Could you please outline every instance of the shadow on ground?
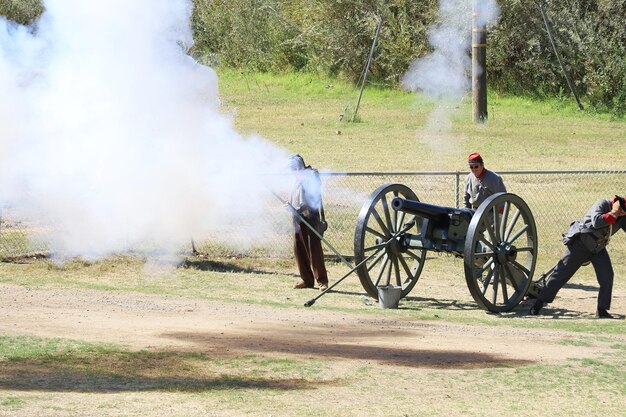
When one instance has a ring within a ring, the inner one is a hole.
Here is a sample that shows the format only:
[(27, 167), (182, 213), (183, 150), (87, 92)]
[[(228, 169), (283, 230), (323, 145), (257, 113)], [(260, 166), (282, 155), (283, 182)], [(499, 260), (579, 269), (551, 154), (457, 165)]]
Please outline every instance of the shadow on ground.
[(121, 392), (144, 391), (167, 391), (194, 392), (241, 389), (270, 390), (282, 391), (312, 389), (321, 384), (326, 385), (336, 383), (332, 381), (309, 381), (301, 377), (293, 378), (256, 377), (231, 369), (227, 372), (214, 365), (211, 358), (205, 355), (176, 352), (141, 352), (116, 352), (92, 355), (64, 353), (52, 355), (46, 353), (41, 360), (25, 359), (15, 359), (3, 361), (0, 370), (0, 389), (31, 391), (74, 392)]
[[(438, 350), (419, 347), (419, 332), (393, 328), (379, 329), (368, 323), (363, 326), (340, 328), (335, 327), (327, 328), (322, 326), (301, 328), (286, 327), (245, 329), (245, 333), (241, 335), (236, 334), (177, 332), (166, 333), (161, 336), (193, 343), (198, 350), (214, 355), (259, 355), (278, 356), (291, 355), (339, 360), (360, 360), (368, 362), (374, 361), (384, 365), (439, 369), (474, 369), (523, 366), (534, 362), (525, 360), (513, 359), (487, 353), (459, 350)], [(393, 346), (393, 340), (416, 337), (416, 348), (399, 347)]]
[(187, 269), (194, 269), (202, 271), (209, 271), (229, 273), (247, 273), (260, 274), (275, 275), (275, 273), (251, 267), (242, 267), (234, 263), (218, 261), (206, 259), (201, 259), (197, 258), (191, 259), (187, 258), (178, 266)]

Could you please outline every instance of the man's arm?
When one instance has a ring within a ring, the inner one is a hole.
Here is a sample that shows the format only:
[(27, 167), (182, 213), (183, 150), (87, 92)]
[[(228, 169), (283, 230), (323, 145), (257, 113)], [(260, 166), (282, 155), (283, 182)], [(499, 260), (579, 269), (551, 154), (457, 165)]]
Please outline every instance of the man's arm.
[[(506, 193), (507, 191), (503, 181), (501, 177), (498, 175), (494, 173), (496, 175), (497, 179), (497, 184), (493, 193), (502, 193), (500, 192)], [(502, 215), (504, 211), (504, 206), (503, 205), (499, 206), (498, 211)]]
[(606, 203), (610, 203), (610, 210), (606, 214), (602, 215), (603, 220), (604, 220), (609, 224), (614, 224), (620, 221), (621, 227), (626, 232), (626, 222), (622, 218), (626, 215), (626, 211), (622, 207), (619, 200), (615, 199), (611, 204), (607, 199), (604, 206), (608, 205)]
[(470, 194), (471, 182), (469, 176), (465, 178), (464, 194), (463, 198), (464, 202), (463, 203), (465, 208), (471, 208), (470, 199)]
[(318, 171), (314, 169), (315, 175), (316, 185), (319, 196), (319, 211), (320, 217), (322, 222), (325, 222), (325, 215), (323, 203), (322, 189), (322, 185), (321, 176), (320, 176)]
[(498, 175), (499, 181), (498, 189), (494, 192), (498, 193), (501, 192), (507, 192), (506, 186), (505, 185), (501, 177), (499, 176)]
[(617, 202), (617, 207), (609, 200), (599, 200), (589, 211), (588, 215), (591, 220), (591, 227), (595, 229), (603, 228), (616, 223), (618, 217), (620, 217), (620, 211), (619, 202)]

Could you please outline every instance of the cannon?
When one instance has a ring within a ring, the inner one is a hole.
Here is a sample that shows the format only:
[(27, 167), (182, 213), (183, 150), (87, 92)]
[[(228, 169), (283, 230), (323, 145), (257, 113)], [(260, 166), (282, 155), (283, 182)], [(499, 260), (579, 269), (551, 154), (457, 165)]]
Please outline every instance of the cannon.
[(364, 289), (372, 298), (378, 298), (378, 286), (394, 285), (402, 288), (401, 296), (405, 297), (415, 286), (423, 269), (428, 251), (448, 253), (463, 259), (465, 277), (470, 293), (480, 308), (493, 312), (510, 311), (522, 301), (531, 286), (537, 257), (537, 232), (535, 222), (529, 207), (519, 196), (509, 193), (498, 193), (487, 198), (476, 210), (438, 206), (421, 202), (411, 189), (401, 184), (385, 184), (375, 190), (360, 210), (354, 237), (354, 260), (359, 266), (356, 271)]

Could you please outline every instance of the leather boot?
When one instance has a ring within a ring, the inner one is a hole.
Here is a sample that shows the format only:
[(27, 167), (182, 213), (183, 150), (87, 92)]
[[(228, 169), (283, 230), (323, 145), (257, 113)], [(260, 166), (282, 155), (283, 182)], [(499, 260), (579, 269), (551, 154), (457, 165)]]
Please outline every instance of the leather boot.
[(532, 315), (539, 315), (540, 310), (543, 308), (544, 304), (544, 302), (538, 299), (537, 299), (531, 308), (530, 307), (529, 313)]
[(293, 288), (296, 289), (301, 289), (310, 288), (310, 286), (303, 280), (299, 280), (294, 286)]
[(612, 315), (605, 309), (598, 308), (596, 312), (596, 313), (595, 317), (601, 319), (612, 319), (615, 317)]

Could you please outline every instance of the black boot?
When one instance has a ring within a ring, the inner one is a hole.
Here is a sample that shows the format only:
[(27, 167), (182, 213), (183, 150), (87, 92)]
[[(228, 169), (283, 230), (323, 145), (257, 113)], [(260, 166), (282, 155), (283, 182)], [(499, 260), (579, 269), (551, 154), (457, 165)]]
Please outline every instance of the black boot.
[(529, 313), (532, 315), (538, 315), (541, 309), (544, 305), (544, 302), (538, 299), (537, 299), (531, 308), (530, 307)]
[(606, 309), (598, 308), (596, 313), (595, 317), (601, 319), (612, 319), (615, 317), (609, 313), (608, 312)]

